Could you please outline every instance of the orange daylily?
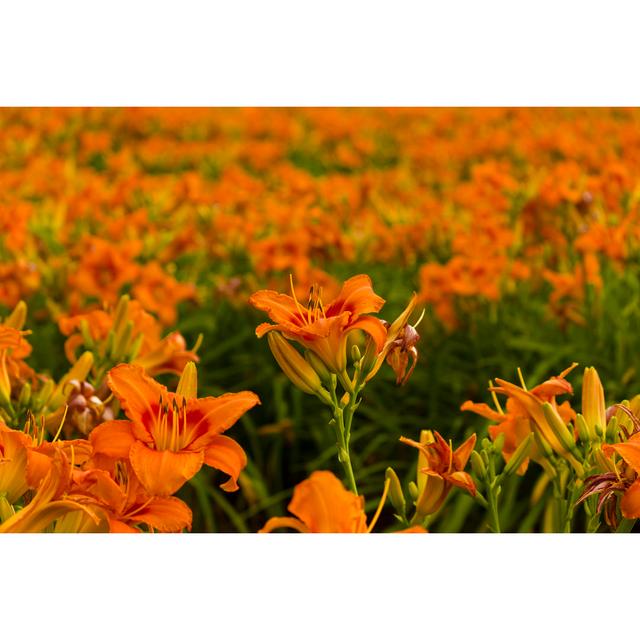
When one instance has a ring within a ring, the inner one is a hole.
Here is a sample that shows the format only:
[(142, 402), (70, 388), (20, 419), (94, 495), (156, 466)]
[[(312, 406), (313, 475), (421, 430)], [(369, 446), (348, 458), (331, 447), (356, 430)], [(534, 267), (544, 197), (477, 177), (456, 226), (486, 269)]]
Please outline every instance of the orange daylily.
[[(292, 499), (287, 508), (295, 517), (272, 517), (258, 533), (268, 533), (276, 529), (286, 527), (302, 533), (370, 533), (377, 521), (386, 497), (386, 489), (377, 511), (369, 525), (367, 525), (364, 507), (364, 498), (346, 490), (340, 480), (331, 471), (314, 471), (310, 476), (295, 487)], [(403, 532), (408, 533), (424, 532), (423, 527), (411, 527)]]
[(184, 529), (191, 529), (192, 513), (188, 506), (181, 500), (175, 497), (148, 496), (129, 464), (125, 462), (114, 465), (114, 474), (99, 468), (90, 468), (84, 471), (76, 471), (73, 477), (74, 485), (73, 496), (75, 500), (89, 505), (104, 512), (111, 533), (139, 533), (135, 525), (144, 524), (161, 532), (178, 532)]
[(227, 473), (231, 478), (221, 486), (226, 492), (238, 490), (237, 479), (246, 462), (246, 456), (242, 448), (232, 439), (222, 434), (247, 411), (260, 402), (253, 392), (228, 393), (218, 397), (196, 398), (195, 365), (189, 362), (180, 381), (190, 378), (192, 382), (174, 393), (145, 374), (144, 370), (137, 365), (121, 364), (110, 371), (107, 377), (108, 386), (120, 403), (129, 420), (115, 420), (103, 423), (91, 432), (90, 439), (94, 452), (111, 458), (128, 460), (149, 495), (167, 496), (173, 494), (205, 464)]
[(421, 433), (420, 442), (401, 436), (400, 441), (419, 450), (418, 473), (417, 483), (419, 494), (416, 503), (416, 514), (421, 517), (425, 517), (438, 511), (454, 485), (469, 492), (474, 497), (476, 493), (476, 487), (472, 478), (464, 469), (474, 448), (476, 440), (476, 434), (472, 434), (467, 440), (454, 451), (451, 446), (437, 431), (433, 433), (426, 430)]
[(269, 290), (258, 291), (250, 297), (250, 303), (256, 308), (267, 312), (269, 316), (276, 324), (263, 323), (256, 328), (256, 336), (261, 337), (270, 331), (279, 331), (287, 338), (298, 342), (321, 358), (329, 370), (337, 373), (345, 371), (347, 362), (346, 354), (347, 336), (349, 332), (359, 329), (369, 334), (374, 341), (378, 352), (383, 348), (387, 333), (382, 321), (366, 314), (378, 312), (385, 303), (384, 299), (374, 293), (369, 275), (359, 275), (346, 280), (337, 298), (325, 306), (321, 299), (321, 291), (313, 286), (306, 309), (299, 303), (292, 286), (292, 297)]
[[(565, 424), (575, 419), (576, 415), (568, 401), (559, 404), (556, 399), (557, 395), (572, 393), (572, 385), (564, 378), (578, 365), (574, 364), (557, 375), (550, 378), (528, 391), (501, 379), (496, 379), (496, 385), (491, 390), (508, 396), (505, 410), (496, 411), (484, 403), (464, 402), (460, 407), (462, 411), (471, 411), (496, 423), (489, 427), (489, 434), (494, 441), (500, 434), (504, 434), (503, 457), (507, 463), (519, 445), (536, 429), (557, 452), (566, 452), (544, 417), (542, 406), (545, 402), (549, 402)], [(544, 457), (534, 442), (531, 446), (528, 457), (523, 461), (518, 470), (520, 475), (526, 471), (530, 459), (540, 462)]]

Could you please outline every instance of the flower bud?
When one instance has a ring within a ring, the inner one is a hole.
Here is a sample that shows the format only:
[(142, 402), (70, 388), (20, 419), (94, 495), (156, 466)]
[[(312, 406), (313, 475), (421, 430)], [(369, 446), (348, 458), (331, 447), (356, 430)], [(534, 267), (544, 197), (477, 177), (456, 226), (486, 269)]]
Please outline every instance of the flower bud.
[(332, 383), (332, 375), (324, 363), (316, 354), (309, 350), (307, 350), (304, 355), (305, 360), (307, 361), (318, 375), (322, 383), (327, 386), (330, 387)]
[(311, 366), (290, 343), (277, 332), (273, 331), (268, 334), (268, 343), (274, 357), (282, 370), (292, 383), (305, 393), (318, 395), (323, 390), (319, 376)]
[(417, 485), (415, 482), (411, 481), (408, 485), (409, 492), (410, 496), (414, 501), (418, 498), (419, 492)]
[(503, 473), (507, 476), (517, 473), (521, 466), (528, 456), (534, 437), (531, 432), (518, 446), (510, 458), (503, 471)]
[[(576, 426), (578, 430), (578, 434), (580, 439), (583, 443), (587, 443), (593, 440), (595, 438), (592, 438), (587, 424), (585, 419), (582, 414), (576, 414)], [(598, 428), (597, 424), (594, 430), (596, 436)]]
[(545, 401), (542, 406), (545, 419), (551, 430), (565, 450), (565, 451), (558, 451), (558, 453), (562, 454), (566, 452), (573, 452), (576, 450), (574, 437), (565, 423), (551, 404)]
[(595, 439), (595, 427), (598, 425), (605, 429), (607, 422), (603, 387), (599, 378), (597, 371), (594, 367), (587, 367), (584, 372), (582, 394), (582, 414), (586, 423), (590, 439)]
[(180, 377), (176, 390), (176, 394), (188, 399), (197, 397), (197, 368), (193, 362), (188, 362), (185, 366)]
[(475, 474), (481, 479), (486, 478), (486, 474), (487, 472), (486, 467), (481, 455), (477, 451), (473, 450), (470, 455), (470, 460), (472, 468)]
[(12, 312), (7, 318), (4, 322), (4, 325), (18, 330), (22, 330), (26, 320), (27, 312), (27, 306), (24, 301), (20, 300), (15, 307)]
[(390, 500), (397, 514), (404, 516), (406, 512), (406, 503), (401, 484), (395, 471), (391, 467), (387, 467), (385, 474), (385, 479), (389, 481), (389, 494)]

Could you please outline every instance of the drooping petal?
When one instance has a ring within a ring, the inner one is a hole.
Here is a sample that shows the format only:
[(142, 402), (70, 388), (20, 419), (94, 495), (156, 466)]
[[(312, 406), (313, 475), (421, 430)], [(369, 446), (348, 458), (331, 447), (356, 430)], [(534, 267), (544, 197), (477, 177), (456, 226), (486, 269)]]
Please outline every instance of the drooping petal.
[(169, 496), (177, 491), (201, 469), (204, 459), (204, 452), (183, 451), (175, 452), (167, 450), (160, 451), (151, 449), (137, 440), (130, 448), (129, 459), (136, 475), (145, 489), (150, 495), (159, 496)]
[(238, 490), (237, 480), (242, 470), (247, 465), (247, 458), (245, 452), (239, 444), (227, 436), (219, 435), (209, 443), (204, 455), (204, 464), (224, 472), (230, 476), (229, 480), (222, 484), (221, 488), (227, 492)]

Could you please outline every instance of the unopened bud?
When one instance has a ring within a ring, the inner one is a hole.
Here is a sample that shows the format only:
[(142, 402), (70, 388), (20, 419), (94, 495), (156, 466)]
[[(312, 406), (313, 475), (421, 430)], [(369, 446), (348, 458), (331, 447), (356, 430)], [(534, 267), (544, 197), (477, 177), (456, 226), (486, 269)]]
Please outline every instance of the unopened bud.
[(357, 362), (361, 360), (361, 353), (359, 348), (357, 344), (353, 344), (351, 350), (351, 355), (353, 362)]
[(126, 358), (133, 331), (134, 326), (132, 321), (127, 321), (121, 329), (121, 330), (115, 333), (114, 344), (113, 343), (112, 355), (116, 362), (121, 362)]
[(324, 363), (314, 352), (307, 350), (304, 355), (304, 357), (318, 375), (322, 383), (328, 386), (331, 386), (332, 375)]
[(611, 443), (616, 442), (619, 429), (619, 422), (616, 416), (613, 416), (609, 422), (606, 427), (606, 441)]
[(409, 493), (413, 501), (417, 500), (417, 499), (419, 495), (419, 491), (416, 483), (412, 481), (408, 483), (408, 487)]
[(28, 406), (30, 402), (31, 398), (31, 386), (27, 381), (22, 387), (19, 397), (19, 404), (24, 407)]
[[(589, 432), (589, 428), (587, 424), (585, 419), (582, 414), (577, 414), (575, 423), (578, 430), (578, 434), (580, 439), (583, 443), (589, 443), (592, 439)], [(597, 425), (594, 429), (594, 436), (596, 434)]]
[(406, 512), (406, 503), (401, 484), (396, 472), (390, 467), (387, 467), (385, 474), (385, 479), (389, 481), (389, 494), (390, 500), (397, 514), (404, 516)]
[[(551, 404), (545, 401), (542, 406), (545, 419), (551, 430), (558, 440), (566, 452), (577, 453), (573, 435), (563, 420)], [(559, 451), (557, 452), (561, 454), (565, 452)]]
[(18, 330), (22, 330), (26, 320), (27, 312), (27, 306), (24, 301), (20, 300), (15, 307), (12, 312), (4, 322), (4, 325)]
[(471, 453), (470, 458), (471, 465), (474, 472), (480, 479), (486, 478), (487, 470), (484, 462), (481, 455), (477, 451), (473, 450)]
[(504, 446), (505, 436), (504, 432), (502, 432), (498, 434), (493, 443), (494, 450), (498, 453), (501, 453)]
[(531, 432), (518, 446), (505, 466), (503, 473), (507, 476), (517, 473), (521, 466), (529, 455), (534, 436)]
[(197, 397), (197, 368), (193, 362), (188, 362), (185, 366), (180, 377), (176, 390), (176, 394), (188, 399), (195, 398)]
[(114, 318), (112, 327), (115, 334), (119, 334), (123, 328), (123, 325), (127, 318), (128, 314), (128, 309), (130, 300), (129, 296), (125, 294), (121, 296), (118, 303), (114, 314)]
[(268, 343), (274, 357), (282, 370), (292, 383), (305, 393), (318, 395), (323, 390), (319, 376), (311, 366), (290, 343), (277, 332), (273, 331), (268, 334)]
[(596, 425), (605, 426), (607, 422), (603, 388), (597, 372), (594, 367), (587, 367), (584, 372), (582, 392), (582, 412), (591, 439), (595, 438), (595, 429)]

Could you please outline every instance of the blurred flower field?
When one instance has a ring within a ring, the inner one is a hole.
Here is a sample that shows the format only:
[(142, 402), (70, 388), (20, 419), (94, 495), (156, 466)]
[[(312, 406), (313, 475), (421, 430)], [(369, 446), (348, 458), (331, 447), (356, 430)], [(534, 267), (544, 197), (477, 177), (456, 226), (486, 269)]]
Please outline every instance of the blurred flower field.
[(640, 515), (640, 111), (632, 109), (322, 108), (318, 109), (6, 108), (0, 116), (0, 532), (181, 532), (488, 532), (631, 531)]

